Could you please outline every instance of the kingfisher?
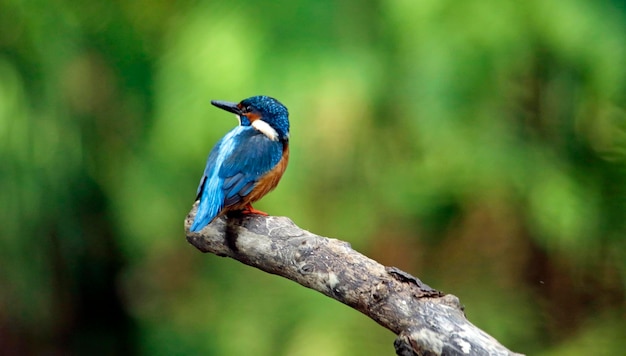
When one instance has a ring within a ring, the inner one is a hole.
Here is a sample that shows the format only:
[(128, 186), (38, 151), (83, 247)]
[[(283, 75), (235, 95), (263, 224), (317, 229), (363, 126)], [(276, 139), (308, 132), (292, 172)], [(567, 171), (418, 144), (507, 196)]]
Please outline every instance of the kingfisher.
[(196, 200), (200, 200), (195, 218), (190, 229), (194, 233), (201, 230), (216, 218), (232, 211), (241, 211), (242, 213), (267, 215), (267, 213), (254, 209), (251, 204), (260, 199), (277, 186), (287, 166), (289, 157), (289, 116), (287, 108), (277, 100), (268, 96), (254, 96), (235, 103), (213, 100), (211, 104), (236, 115), (240, 124), (228, 132), (213, 148), (209, 154), (204, 172), (197, 189)]

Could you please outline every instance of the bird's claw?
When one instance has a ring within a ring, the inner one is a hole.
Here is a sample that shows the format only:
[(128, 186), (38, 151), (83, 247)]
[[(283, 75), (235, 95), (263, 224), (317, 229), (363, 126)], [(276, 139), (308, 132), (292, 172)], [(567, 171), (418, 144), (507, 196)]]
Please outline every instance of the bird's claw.
[(255, 209), (249, 204), (240, 212), (243, 214), (253, 214), (265, 216), (269, 216), (269, 214), (263, 211)]

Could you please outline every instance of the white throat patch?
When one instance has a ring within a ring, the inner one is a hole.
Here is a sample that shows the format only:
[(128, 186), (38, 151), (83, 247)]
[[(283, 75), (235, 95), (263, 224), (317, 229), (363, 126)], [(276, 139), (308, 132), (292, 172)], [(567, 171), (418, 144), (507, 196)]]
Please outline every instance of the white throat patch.
[(255, 119), (251, 124), (254, 128), (267, 136), (270, 140), (274, 141), (278, 141), (278, 135), (277, 131), (273, 128), (266, 122), (261, 119)]

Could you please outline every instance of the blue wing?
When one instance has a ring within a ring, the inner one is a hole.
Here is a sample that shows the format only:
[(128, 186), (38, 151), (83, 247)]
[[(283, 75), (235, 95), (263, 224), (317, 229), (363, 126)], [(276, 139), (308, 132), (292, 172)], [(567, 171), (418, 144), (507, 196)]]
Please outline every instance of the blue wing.
[(227, 134), (212, 150), (209, 156), (205, 170), (200, 182), (197, 193), (200, 200), (197, 212), (191, 231), (195, 232), (199, 231), (212, 221), (225, 207), (231, 206), (239, 202), (250, 193), (259, 179), (273, 168), (281, 160), (283, 144), (277, 141), (273, 141), (250, 126), (238, 126)]

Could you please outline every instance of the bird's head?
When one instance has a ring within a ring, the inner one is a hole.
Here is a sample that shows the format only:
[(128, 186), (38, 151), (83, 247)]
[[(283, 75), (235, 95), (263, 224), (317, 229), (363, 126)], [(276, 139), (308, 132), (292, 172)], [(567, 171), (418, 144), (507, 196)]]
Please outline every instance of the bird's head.
[(287, 141), (289, 137), (289, 116), (287, 108), (276, 99), (266, 96), (255, 96), (242, 100), (239, 104), (234, 103), (214, 100), (210, 103), (220, 108), (236, 114), (241, 126), (252, 126), (273, 140), (278, 140)]

